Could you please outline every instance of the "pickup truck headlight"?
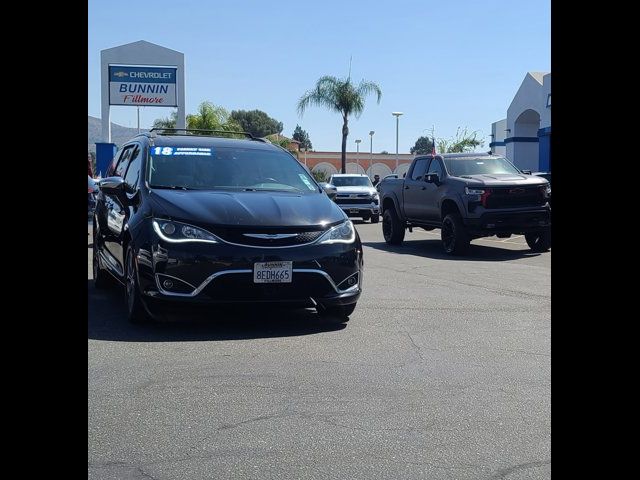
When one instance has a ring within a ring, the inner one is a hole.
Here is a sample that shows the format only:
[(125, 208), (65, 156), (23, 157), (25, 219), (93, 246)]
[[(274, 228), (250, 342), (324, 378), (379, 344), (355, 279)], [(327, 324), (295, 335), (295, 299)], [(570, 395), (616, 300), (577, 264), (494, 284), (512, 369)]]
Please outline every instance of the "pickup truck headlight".
[(217, 237), (203, 229), (186, 224), (170, 220), (153, 219), (153, 228), (156, 234), (163, 240), (172, 243), (200, 242), (207, 243), (219, 243)]
[(543, 198), (546, 199), (550, 198), (551, 196), (551, 186), (549, 185), (545, 185), (547, 186), (542, 186), (540, 190), (541, 190)]
[(465, 194), (470, 195), (481, 195), (485, 193), (485, 190), (476, 188), (465, 187)]
[(346, 244), (351, 243), (355, 241), (355, 230), (352, 222), (349, 220), (332, 228), (320, 237), (318, 243), (323, 244), (345, 243)]

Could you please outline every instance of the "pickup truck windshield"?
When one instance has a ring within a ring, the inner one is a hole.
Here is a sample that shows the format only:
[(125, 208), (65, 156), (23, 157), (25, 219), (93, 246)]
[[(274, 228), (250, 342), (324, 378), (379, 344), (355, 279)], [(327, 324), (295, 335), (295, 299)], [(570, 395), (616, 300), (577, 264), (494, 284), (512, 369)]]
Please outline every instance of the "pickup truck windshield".
[(287, 191), (299, 193), (319, 193), (319, 187), (299, 163), (289, 155), (284, 152), (246, 148), (214, 147), (199, 148), (191, 147), (151, 147), (147, 179), (151, 188), (172, 188), (186, 190), (211, 190), (218, 189), (256, 191)]
[(447, 170), (450, 175), (459, 177), (468, 175), (491, 174), (520, 174), (519, 170), (505, 158), (501, 157), (461, 157), (456, 158), (443, 158)]
[(331, 184), (337, 187), (352, 186), (360, 186), (373, 187), (372, 183), (368, 177), (332, 177)]

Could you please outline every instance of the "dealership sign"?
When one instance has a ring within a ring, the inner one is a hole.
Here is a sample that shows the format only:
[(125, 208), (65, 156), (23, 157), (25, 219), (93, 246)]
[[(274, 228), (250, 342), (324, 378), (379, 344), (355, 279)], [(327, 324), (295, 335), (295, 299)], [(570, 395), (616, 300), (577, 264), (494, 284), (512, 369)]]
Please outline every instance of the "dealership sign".
[(131, 66), (119, 65), (109, 65), (109, 105), (157, 106), (166, 107), (177, 107), (176, 81), (177, 67), (169, 67)]

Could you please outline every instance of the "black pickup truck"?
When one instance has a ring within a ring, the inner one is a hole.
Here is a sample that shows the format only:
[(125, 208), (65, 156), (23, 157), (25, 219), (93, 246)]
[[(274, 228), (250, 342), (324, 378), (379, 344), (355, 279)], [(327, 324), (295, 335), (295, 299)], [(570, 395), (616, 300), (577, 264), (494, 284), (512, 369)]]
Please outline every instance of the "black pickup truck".
[(385, 240), (388, 244), (402, 244), (406, 228), (420, 227), (426, 230), (441, 229), (441, 238), (445, 252), (449, 254), (464, 254), (467, 250), (472, 239), (495, 235), (501, 238), (507, 238), (514, 234), (524, 234), (530, 249), (539, 252), (548, 250), (551, 245), (551, 208), (548, 202), (551, 190), (549, 183), (545, 178), (525, 174), (503, 157), (481, 153), (463, 153), (419, 156), (414, 159), (404, 179), (385, 179), (379, 184), (383, 218), (382, 227)]

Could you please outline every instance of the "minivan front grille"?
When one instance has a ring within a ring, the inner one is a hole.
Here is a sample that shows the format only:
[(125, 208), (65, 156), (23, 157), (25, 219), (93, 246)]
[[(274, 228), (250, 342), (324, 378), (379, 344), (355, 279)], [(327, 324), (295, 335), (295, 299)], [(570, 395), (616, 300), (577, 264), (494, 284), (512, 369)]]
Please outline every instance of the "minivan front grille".
[(326, 230), (302, 231), (293, 231), (290, 229), (272, 229), (266, 230), (247, 227), (242, 229), (236, 228), (221, 228), (211, 231), (217, 236), (224, 241), (235, 244), (257, 247), (282, 247), (302, 245), (310, 243), (318, 239)]

